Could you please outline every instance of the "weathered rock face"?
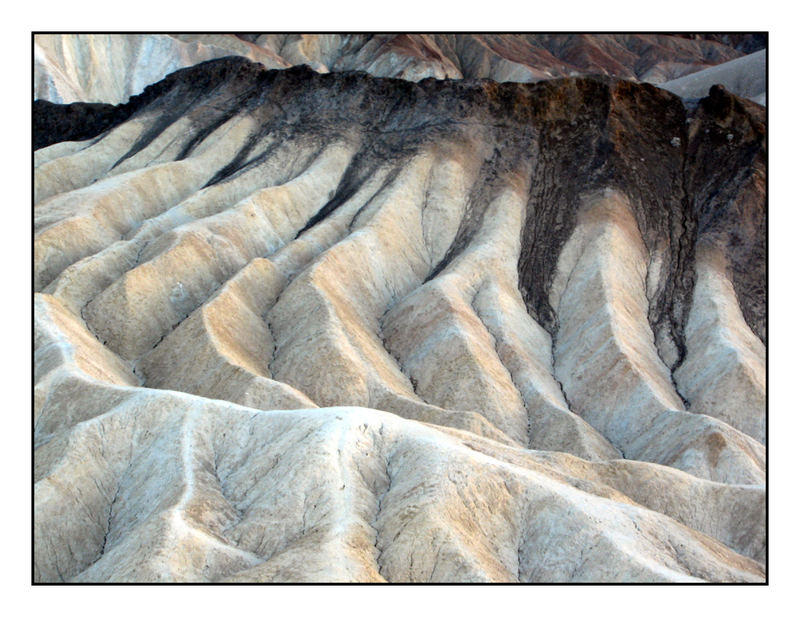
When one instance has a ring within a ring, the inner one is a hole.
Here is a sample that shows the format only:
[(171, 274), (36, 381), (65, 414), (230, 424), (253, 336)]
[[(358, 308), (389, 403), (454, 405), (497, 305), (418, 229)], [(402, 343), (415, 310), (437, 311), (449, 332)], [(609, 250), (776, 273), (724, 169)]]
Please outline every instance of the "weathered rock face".
[[(305, 64), (322, 73), (360, 70), (379, 77), (391, 77), (417, 81), (427, 78), (486, 78), (501, 82), (532, 82), (560, 77), (596, 74), (652, 83), (668, 82), (765, 49), (767, 34), (712, 35), (624, 34), (482, 34), (260, 34), (92, 35), (35, 35), (34, 42), (36, 75), (34, 97), (59, 103), (82, 102), (122, 103), (172, 71), (207, 60), (232, 55), (242, 56), (273, 69)], [(730, 91), (749, 97), (753, 79), (765, 80), (765, 67), (755, 64), (756, 74), (742, 82), (737, 67), (704, 87), (703, 96), (710, 85), (724, 80)], [(675, 91), (691, 90), (696, 80), (675, 84)]]
[[(116, 112), (115, 126), (90, 141), (56, 143), (35, 153), (34, 225), (36, 490), (36, 580), (461, 581), (763, 581), (765, 550), (765, 139), (763, 109), (716, 88), (694, 108), (656, 87), (606, 78), (569, 78), (530, 84), (424, 79), (417, 83), (353, 73), (320, 74), (304, 67), (272, 72), (242, 58), (223, 58), (173, 73)], [(63, 125), (50, 107), (47, 126)]]
[(34, 139), (33, 146), (35, 150), (63, 141), (77, 141), (84, 140), (94, 137), (125, 120), (128, 116), (125, 105), (116, 106), (100, 103), (74, 103), (66, 105), (58, 105), (45, 100), (35, 100), (33, 104), (33, 127)]

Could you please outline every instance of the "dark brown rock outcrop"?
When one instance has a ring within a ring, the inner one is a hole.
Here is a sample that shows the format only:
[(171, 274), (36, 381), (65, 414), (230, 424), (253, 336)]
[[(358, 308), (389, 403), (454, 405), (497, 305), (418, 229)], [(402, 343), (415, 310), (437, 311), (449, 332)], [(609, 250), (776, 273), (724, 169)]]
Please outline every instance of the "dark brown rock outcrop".
[[(284, 131), (287, 138), (301, 127), (305, 138), (345, 137), (355, 126), (374, 135), (351, 164), (337, 192), (315, 222), (334, 210), (344, 197), (353, 193), (378, 162), (404, 158), (441, 136), (480, 134), (495, 147), (482, 170), (466, 225), (462, 226), (448, 255), (456, 253), (478, 226), (496, 177), (523, 165), (533, 177), (519, 267), (521, 291), (533, 316), (553, 334), (558, 327), (547, 296), (559, 250), (573, 228), (579, 196), (600, 187), (612, 186), (631, 196), (636, 218), (649, 251), (666, 248), (667, 257), (649, 317), (658, 340), (677, 349), (677, 362), (683, 357), (682, 333), (693, 287), (692, 254), (699, 237), (713, 237), (725, 246), (745, 318), (763, 341), (765, 334), (765, 130), (763, 109), (717, 88), (694, 109), (687, 109), (678, 97), (652, 86), (602, 77), (552, 80), (535, 84), (496, 83), (484, 80), (423, 80), (419, 83), (374, 77), (358, 72), (321, 75), (303, 66), (272, 72), (241, 58), (229, 57), (177, 71), (112, 112), (107, 106), (81, 108), (80, 114), (60, 111), (57, 106), (40, 104), (35, 111), (35, 143), (51, 143), (61, 136), (113, 125), (138, 113), (156, 114), (157, 120), (121, 160), (135, 154), (178, 118), (187, 116), (203, 128), (184, 150), (184, 157), (211, 131), (236, 114), (253, 109), (265, 119), (250, 143), (270, 131)], [(225, 181), (258, 162), (246, 146), (211, 182)], [(449, 262), (447, 256), (433, 274)]]

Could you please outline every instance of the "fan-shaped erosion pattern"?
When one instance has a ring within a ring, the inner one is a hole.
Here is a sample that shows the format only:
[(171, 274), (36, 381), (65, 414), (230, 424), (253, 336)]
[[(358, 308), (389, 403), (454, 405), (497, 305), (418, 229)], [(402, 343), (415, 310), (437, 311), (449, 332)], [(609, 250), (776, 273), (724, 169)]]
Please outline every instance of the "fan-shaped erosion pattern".
[[(716, 87), (694, 107), (653, 86), (600, 77), (556, 79), (533, 84), (423, 79), (417, 83), (350, 72), (321, 74), (303, 67), (272, 71), (242, 58), (222, 58), (177, 71), (133, 98), (102, 133), (86, 141), (59, 141), (34, 153), (35, 474), (34, 573), (35, 581), (522, 581), (764, 581), (765, 572), (765, 444), (766, 229), (764, 109)], [(62, 126), (48, 106), (46, 126)]]

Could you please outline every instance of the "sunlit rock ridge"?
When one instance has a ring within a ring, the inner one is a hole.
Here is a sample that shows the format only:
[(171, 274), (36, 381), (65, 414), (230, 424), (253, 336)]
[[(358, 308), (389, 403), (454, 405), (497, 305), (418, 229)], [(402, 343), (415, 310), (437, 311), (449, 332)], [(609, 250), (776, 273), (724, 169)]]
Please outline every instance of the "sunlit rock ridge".
[[(358, 72), (319, 73), (303, 66), (274, 71), (244, 58), (226, 57), (178, 70), (120, 107), (37, 107), (34, 138), (52, 144), (34, 153), (34, 577), (35, 581), (426, 582), (764, 582), (765, 573), (765, 439), (766, 233), (764, 108), (716, 87), (695, 105), (651, 85), (603, 77), (571, 77), (524, 84), (465, 79), (389, 80)], [(98, 134), (81, 142), (58, 137), (99, 119)]]

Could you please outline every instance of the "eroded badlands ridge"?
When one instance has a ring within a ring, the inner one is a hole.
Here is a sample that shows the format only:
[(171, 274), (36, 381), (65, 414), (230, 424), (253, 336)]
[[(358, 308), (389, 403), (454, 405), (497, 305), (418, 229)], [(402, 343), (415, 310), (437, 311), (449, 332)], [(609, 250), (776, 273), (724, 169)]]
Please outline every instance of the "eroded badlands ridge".
[(91, 141), (58, 143), (35, 153), (36, 458), (35, 575), (39, 580), (763, 580), (764, 544), (765, 380), (765, 162), (763, 109), (716, 88), (692, 110), (667, 91), (608, 78), (576, 78), (532, 84), (378, 79), (362, 73), (318, 74), (304, 67), (272, 72), (246, 60), (226, 57), (174, 73), (130, 102), (109, 130)]
[[(486, 78), (501, 82), (530, 82), (561, 77), (595, 74), (659, 84), (722, 64), (728, 67), (710, 83), (726, 83), (734, 93), (748, 97), (763, 93), (765, 66), (753, 66), (746, 83), (740, 80), (741, 67), (729, 64), (736, 59), (754, 58), (754, 52), (766, 48), (766, 33), (673, 35), (669, 34), (396, 34), (216, 34), (176, 34), (39, 34), (34, 36), (35, 98), (61, 103), (86, 102), (119, 104), (177, 69), (224, 56), (239, 55), (274, 69), (306, 64), (321, 73), (362, 70), (377, 77), (400, 78), (415, 81), (427, 78)], [(675, 84), (677, 92), (696, 89), (698, 83), (694, 80)], [(760, 80), (762, 87), (753, 91), (749, 88)], [(695, 96), (704, 96), (707, 87)]]

